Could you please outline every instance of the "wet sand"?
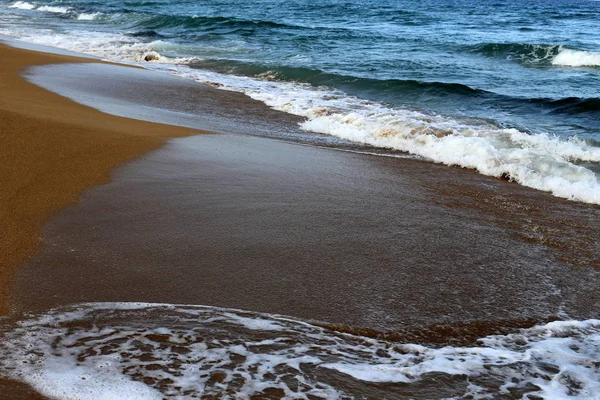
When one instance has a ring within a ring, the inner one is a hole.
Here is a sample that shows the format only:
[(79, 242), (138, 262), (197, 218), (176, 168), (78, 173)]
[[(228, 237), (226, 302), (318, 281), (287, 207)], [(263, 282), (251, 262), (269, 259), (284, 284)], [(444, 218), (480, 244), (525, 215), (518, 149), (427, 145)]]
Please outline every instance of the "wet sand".
[(2, 58), (0, 69), (0, 168), (3, 172), (0, 176), (0, 253), (0, 314), (8, 313), (8, 300), (9, 282), (16, 266), (34, 252), (38, 246), (40, 231), (45, 221), (63, 207), (77, 200), (87, 188), (106, 182), (112, 169), (122, 163), (160, 146), (167, 137), (177, 137), (199, 133), (192, 130), (110, 116), (58, 96), (25, 81), (18, 75), (24, 68), (32, 65), (67, 62), (93, 62), (87, 58), (77, 58), (12, 48), (0, 43)]
[[(109, 184), (88, 191), (79, 204), (66, 210), (46, 227), (43, 250), (19, 271), (15, 294), (16, 304), (28, 311), (83, 301), (140, 301), (210, 305), (273, 313), (381, 330), (399, 330), (410, 326), (479, 321), (493, 325), (516, 320), (541, 320), (564, 313), (581, 318), (597, 315), (599, 270), (589, 267), (577, 267), (559, 260), (545, 244), (524, 241), (480, 210), (444, 205), (450, 199), (434, 187), (467, 182), (472, 188), (489, 184), (493, 180), (470, 172), (422, 162), (334, 151), (245, 136), (209, 135), (172, 141), (164, 148), (119, 169)], [(498, 190), (517, 186), (496, 180)], [(536, 193), (538, 199), (554, 202), (554, 198)]]

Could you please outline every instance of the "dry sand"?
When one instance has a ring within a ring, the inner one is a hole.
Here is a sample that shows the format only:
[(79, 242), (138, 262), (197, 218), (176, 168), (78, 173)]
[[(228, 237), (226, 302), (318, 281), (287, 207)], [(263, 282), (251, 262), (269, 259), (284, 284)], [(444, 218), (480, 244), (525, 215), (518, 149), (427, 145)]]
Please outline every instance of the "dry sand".
[(14, 48), (0, 44), (2, 59), (0, 69), (0, 208), (0, 313), (5, 314), (9, 311), (8, 304), (9, 283), (16, 267), (35, 251), (39, 243), (39, 234), (45, 221), (63, 207), (76, 201), (87, 188), (106, 182), (112, 169), (119, 165), (161, 145), (167, 138), (178, 137), (200, 133), (194, 130), (128, 119), (105, 114), (49, 92), (25, 81), (18, 75), (26, 66), (53, 63), (96, 62), (89, 59), (50, 54)]

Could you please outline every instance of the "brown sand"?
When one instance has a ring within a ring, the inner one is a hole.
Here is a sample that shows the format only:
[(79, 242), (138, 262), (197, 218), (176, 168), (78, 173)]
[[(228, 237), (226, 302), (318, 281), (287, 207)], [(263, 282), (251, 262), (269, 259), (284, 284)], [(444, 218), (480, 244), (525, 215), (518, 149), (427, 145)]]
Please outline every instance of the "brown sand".
[(56, 95), (23, 80), (19, 74), (26, 66), (53, 63), (98, 62), (88, 59), (63, 56), (13, 48), (0, 44), (2, 59), (0, 69), (0, 208), (0, 315), (8, 312), (8, 286), (16, 266), (21, 263), (37, 249), (39, 242), (38, 237), (44, 222), (57, 211), (76, 200), (89, 187), (106, 182), (112, 169), (119, 165), (161, 145), (166, 138), (177, 137), (201, 133), (195, 130), (145, 122), (108, 115)]

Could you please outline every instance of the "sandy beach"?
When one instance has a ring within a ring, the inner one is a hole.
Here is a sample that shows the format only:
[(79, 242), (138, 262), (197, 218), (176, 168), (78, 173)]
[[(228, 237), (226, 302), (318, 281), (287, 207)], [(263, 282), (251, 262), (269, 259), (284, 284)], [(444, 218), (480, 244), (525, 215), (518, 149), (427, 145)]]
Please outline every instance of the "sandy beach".
[(0, 262), (0, 296), (2, 313), (8, 313), (8, 284), (16, 265), (23, 261), (37, 248), (39, 234), (43, 223), (60, 209), (78, 199), (85, 189), (107, 181), (111, 170), (118, 165), (159, 146), (167, 138), (199, 133), (184, 129), (157, 125), (110, 116), (55, 95), (24, 81), (19, 75), (25, 67), (33, 65), (66, 62), (94, 62), (90, 59), (76, 58), (12, 48), (1, 44), (1, 50), (4, 56), (0, 75), (2, 97), (0, 101), (2, 140), (0, 156), (3, 171), (0, 183), (2, 187), (0, 216), (3, 228), (0, 233), (2, 246)]
[[(200, 84), (124, 66), (98, 66), (99, 61), (0, 46), (4, 61), (0, 67), (0, 119), (1, 143), (0, 210), (1, 231), (0, 286), (2, 313), (30, 313), (82, 302), (143, 302), (206, 305), (285, 315), (350, 332), (430, 344), (465, 344), (488, 334), (503, 333), (568, 316), (580, 319), (597, 317), (600, 279), (600, 207), (569, 201), (507, 181), (421, 160), (365, 154), (267, 138), (269, 129), (297, 131), (298, 118), (274, 111), (238, 93), (226, 92)], [(70, 66), (53, 68), (27, 67), (66, 63)], [(29, 83), (38, 82), (63, 96)], [(21, 390), (14, 385), (12, 398)]]

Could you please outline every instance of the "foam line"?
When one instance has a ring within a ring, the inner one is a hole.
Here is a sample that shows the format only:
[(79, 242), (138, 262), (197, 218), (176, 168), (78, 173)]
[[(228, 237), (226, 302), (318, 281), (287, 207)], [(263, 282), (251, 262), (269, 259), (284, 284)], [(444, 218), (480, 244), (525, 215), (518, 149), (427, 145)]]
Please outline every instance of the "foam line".
[(510, 392), (547, 399), (589, 399), (600, 392), (600, 371), (595, 361), (600, 358), (600, 320), (574, 321), (558, 321), (506, 335), (497, 335), (481, 338), (478, 347), (455, 347), (431, 348), (416, 344), (400, 344), (334, 332), (285, 317), (211, 307), (132, 303), (92, 303), (52, 311), (0, 328), (0, 376), (23, 381), (48, 396), (61, 399), (101, 399), (124, 398), (138, 399), (171, 398), (202, 394), (207, 396), (227, 393), (240, 399), (269, 392), (296, 399), (322, 398), (333, 399), (357, 395), (371, 383), (408, 385), (407, 390), (433, 373), (442, 374), (464, 381), (465, 385), (442, 380), (429, 381), (441, 393), (451, 392), (456, 399), (483, 399)]

